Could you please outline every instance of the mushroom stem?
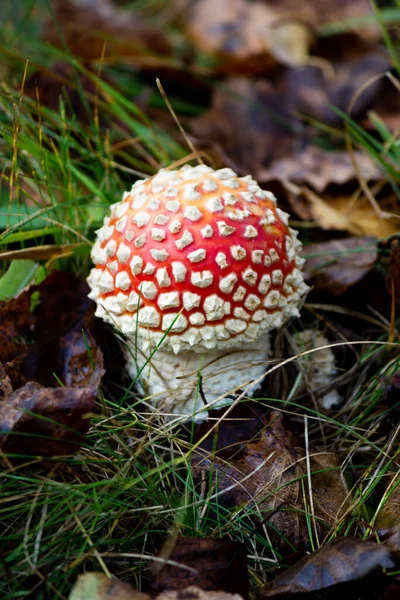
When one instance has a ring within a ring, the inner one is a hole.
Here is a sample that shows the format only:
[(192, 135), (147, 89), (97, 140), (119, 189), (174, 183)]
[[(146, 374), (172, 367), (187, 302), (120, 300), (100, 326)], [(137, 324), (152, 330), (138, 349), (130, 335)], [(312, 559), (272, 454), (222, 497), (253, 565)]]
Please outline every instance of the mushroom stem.
[[(261, 385), (259, 379), (265, 371), (269, 353), (269, 336), (267, 332), (251, 344), (243, 345), (238, 350), (224, 351), (212, 351), (205, 354), (189, 351), (177, 355), (161, 349), (156, 351), (150, 359), (140, 346), (136, 347), (133, 341), (128, 341), (126, 347), (127, 370), (134, 380), (141, 369), (137, 383), (146, 400), (164, 414), (185, 416), (200, 421), (206, 418), (208, 410), (219, 408), (232, 402), (232, 395), (236, 394), (238, 389), (249, 386), (247, 394), (251, 396)], [(258, 381), (252, 386), (252, 381)], [(201, 379), (197, 376), (201, 373)], [(199, 385), (201, 380), (201, 391)]]

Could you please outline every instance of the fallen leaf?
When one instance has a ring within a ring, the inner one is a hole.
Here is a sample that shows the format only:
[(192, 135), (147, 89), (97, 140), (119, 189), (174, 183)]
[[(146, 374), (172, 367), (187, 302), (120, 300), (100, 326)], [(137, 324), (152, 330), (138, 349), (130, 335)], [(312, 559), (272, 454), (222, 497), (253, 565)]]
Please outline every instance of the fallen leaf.
[(238, 172), (249, 173), (256, 177), (262, 166), (269, 162), (274, 158), (286, 155), (293, 150), (295, 142), (293, 125), (294, 121), (282, 103), (282, 99), (272, 84), (263, 80), (253, 81), (243, 78), (232, 78), (227, 80), (225, 86), (215, 91), (210, 111), (203, 116), (192, 121), (192, 131), (198, 138), (216, 143), (223, 151), (232, 165)]
[(389, 529), (394, 526), (398, 525), (400, 522), (400, 480), (399, 475), (397, 472), (390, 480), (385, 491), (385, 499), (379, 512), (375, 524), (376, 527), (381, 530)]
[(211, 590), (204, 590), (194, 586), (190, 586), (184, 589), (174, 590), (168, 590), (161, 593), (154, 597), (157, 600), (243, 600), (239, 594), (231, 594), (223, 591)]
[[(305, 557), (288, 569), (265, 586), (260, 595), (261, 599), (291, 597), (297, 594), (303, 594), (323, 590), (342, 583), (359, 581), (372, 573), (380, 572), (384, 569), (392, 568), (395, 564), (388, 547), (383, 544), (358, 539), (350, 537), (340, 538), (331, 543), (324, 546), (310, 555)], [(347, 593), (345, 597), (354, 597)]]
[[(347, 231), (354, 236), (372, 236), (378, 238), (390, 237), (398, 232), (397, 219), (396, 213), (391, 213), (392, 209), (397, 210), (390, 198), (385, 201), (380, 201), (379, 205), (381, 212), (380, 216), (367, 198), (352, 196), (335, 196), (329, 195), (320, 196), (307, 187), (284, 182), (284, 186), (290, 206), (293, 212), (306, 221), (314, 221), (320, 227), (325, 230)], [(385, 210), (387, 205), (389, 210)]]
[(153, 53), (168, 54), (170, 50), (170, 45), (162, 31), (145, 22), (136, 12), (117, 8), (110, 0), (56, 0), (52, 0), (52, 16), (45, 24), (43, 30), (43, 40), (61, 48), (66, 43), (71, 53), (76, 55), (87, 61), (115, 58), (119, 61), (121, 56), (131, 56), (134, 63), (134, 54)]
[(230, 594), (222, 591), (204, 590), (194, 586), (176, 590), (167, 590), (157, 595), (152, 597), (136, 590), (128, 584), (122, 582), (114, 577), (110, 578), (103, 573), (93, 572), (79, 575), (76, 583), (68, 599), (69, 600), (152, 600), (190, 600), (243, 600), (241, 596), (237, 594)]
[(340, 296), (359, 281), (372, 269), (378, 258), (376, 238), (370, 237), (351, 237), (307, 245), (303, 250), (303, 256), (306, 260), (303, 270), (306, 281), (316, 289), (327, 292), (332, 296)]
[[(372, 14), (368, 0), (360, 0), (350, 3), (340, 2), (336, 7), (326, 0), (310, 0), (299, 3), (294, 0), (266, 0), (262, 1), (234, 0), (223, 0), (216, 3), (211, 0), (176, 0), (175, 3), (185, 25), (185, 31), (198, 49), (211, 55), (218, 61), (218, 68), (231, 73), (242, 74), (248, 73), (262, 75), (276, 68), (278, 63), (290, 66), (298, 66), (306, 63), (315, 38), (316, 28), (334, 22)], [(381, 35), (375, 21), (364, 27), (358, 21), (358, 33), (376, 41)], [(345, 26), (341, 31), (347, 31)]]
[(90, 424), (88, 413), (94, 409), (97, 392), (97, 386), (79, 388), (45, 388), (36, 383), (32, 382), (5, 397), (0, 404), (0, 445), (2, 452), (8, 455), (30, 455), (51, 457), (75, 453), (82, 442)]
[(249, 2), (245, 0), (220, 0), (217, 4), (212, 0), (202, 0), (198, 2), (188, 2), (185, 11), (186, 32), (197, 47), (218, 59), (220, 68), (231, 73), (241, 73), (262, 74), (276, 67), (279, 62), (286, 64), (302, 64), (306, 58), (313, 39), (310, 29), (302, 21), (295, 22), (292, 14), (292, 22), (279, 22), (281, 13), (264, 2)]
[[(281, 414), (274, 410), (258, 434), (245, 444), (236, 442), (234, 430), (231, 426), (232, 437), (226, 447), (220, 448), (219, 443), (215, 444), (216, 451), (199, 451), (192, 463), (195, 481), (200, 485), (214, 484), (214, 491), (218, 491), (218, 504), (225, 508), (240, 507), (242, 514), (250, 514), (255, 521), (263, 519), (267, 525), (271, 543), (280, 549), (285, 548), (286, 540), (290, 540), (291, 548), (302, 549), (309, 543), (309, 533), (306, 516), (309, 512), (302, 485), (302, 480), (307, 474), (304, 458), (304, 452), (291, 432), (285, 425)], [(325, 465), (330, 465), (325, 472), (319, 474), (319, 487), (313, 486), (313, 500), (317, 527), (321, 531), (334, 525), (346, 507), (346, 492), (341, 481), (337, 458), (329, 453), (324, 453)], [(311, 452), (311, 477), (314, 482), (313, 470), (319, 470), (321, 464), (314, 461)], [(330, 487), (332, 491), (329, 504), (325, 504), (326, 494), (325, 489)], [(224, 428), (224, 420), (219, 425), (218, 433), (209, 437), (214, 440)], [(206, 424), (197, 433), (200, 439), (204, 436)], [(240, 429), (240, 419), (238, 419), (236, 429)], [(235, 419), (231, 412), (229, 420)]]
[[(304, 184), (321, 193), (330, 185), (341, 186), (358, 180), (358, 175), (355, 170), (353, 162), (348, 152), (342, 151), (326, 151), (320, 148), (310, 145), (303, 150), (275, 160), (271, 164), (268, 169), (259, 173), (258, 180), (264, 183), (274, 179), (281, 181), (288, 181), (299, 185)], [(360, 174), (366, 181), (377, 180), (383, 176), (380, 171), (369, 156), (355, 150), (352, 155)]]
[(117, 579), (107, 577), (104, 573), (98, 572), (90, 572), (79, 575), (76, 583), (67, 600), (150, 600), (150, 596), (135, 590), (132, 586)]
[(222, 590), (226, 592), (241, 594), (242, 598), (248, 598), (249, 586), (246, 549), (243, 544), (227, 539), (202, 538), (204, 539), (178, 537), (172, 549), (168, 549), (168, 555), (161, 554), (163, 558), (182, 564), (186, 569), (167, 563), (156, 573), (151, 583), (152, 595), (158, 594), (166, 590), (181, 590), (189, 586), (197, 586), (204, 590)]
[(372, 107), (379, 98), (384, 88), (384, 74), (391, 67), (388, 58), (380, 52), (376, 51), (362, 54), (353, 59), (349, 60), (345, 57), (340, 60), (327, 61), (324, 68), (309, 65), (300, 69), (291, 69), (284, 73), (279, 85), (285, 104), (291, 112), (304, 115), (334, 126), (342, 126), (344, 118), (333, 109), (338, 109), (356, 119), (362, 117), (368, 109)]

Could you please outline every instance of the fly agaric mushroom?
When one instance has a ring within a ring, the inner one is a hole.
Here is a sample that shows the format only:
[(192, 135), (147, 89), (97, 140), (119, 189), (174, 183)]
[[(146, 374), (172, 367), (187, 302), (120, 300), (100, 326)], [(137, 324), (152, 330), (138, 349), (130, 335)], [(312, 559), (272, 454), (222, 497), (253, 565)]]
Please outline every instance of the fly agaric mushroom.
[(127, 361), (129, 374), (134, 378), (140, 369), (144, 389), (159, 403), (161, 394), (169, 412), (192, 415), (196, 401), (197, 371), (201, 368), (205, 396), (211, 404), (230, 390), (262, 375), (269, 350), (269, 331), (282, 325), (288, 318), (299, 315), (298, 309), (307, 288), (300, 270), (304, 260), (298, 254), (301, 247), (296, 232), (288, 226), (288, 215), (277, 208), (274, 194), (262, 190), (250, 176), (239, 177), (229, 167), (214, 171), (203, 164), (195, 167), (185, 166), (178, 170), (163, 169), (151, 178), (137, 181), (123, 199), (111, 207), (111, 216), (105, 218), (91, 253), (95, 267), (87, 278), (91, 289), (90, 297), (97, 302), (96, 315), (117, 327), (128, 339)]

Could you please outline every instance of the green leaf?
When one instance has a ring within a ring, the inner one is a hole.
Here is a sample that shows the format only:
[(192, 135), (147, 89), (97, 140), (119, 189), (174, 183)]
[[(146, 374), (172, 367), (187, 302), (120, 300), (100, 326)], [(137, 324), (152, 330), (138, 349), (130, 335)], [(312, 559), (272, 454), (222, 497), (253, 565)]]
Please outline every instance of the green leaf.
[(5, 274), (0, 279), (0, 300), (8, 300), (14, 298), (34, 279), (39, 267), (39, 263), (35, 262), (32, 260), (14, 260)]

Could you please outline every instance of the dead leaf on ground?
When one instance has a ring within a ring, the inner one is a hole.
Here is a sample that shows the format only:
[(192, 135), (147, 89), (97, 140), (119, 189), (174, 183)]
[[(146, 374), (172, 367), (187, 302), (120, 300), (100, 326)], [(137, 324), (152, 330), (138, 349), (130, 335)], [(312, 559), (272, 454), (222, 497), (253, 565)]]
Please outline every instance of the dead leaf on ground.
[[(379, 209), (381, 214), (378, 215), (376, 210), (368, 198), (359, 195), (347, 196), (338, 196), (328, 195), (320, 196), (312, 190), (306, 187), (284, 182), (283, 184), (292, 212), (306, 221), (314, 221), (321, 229), (328, 230), (346, 231), (355, 236), (372, 236), (378, 238), (385, 238), (395, 235), (398, 231), (397, 221), (399, 217), (397, 208), (391, 197), (379, 201)], [(394, 215), (388, 218), (387, 214)]]
[(152, 600), (190, 600), (243, 600), (239, 594), (231, 594), (223, 591), (205, 590), (195, 586), (190, 586), (184, 589), (172, 590), (167, 590), (155, 596), (151, 596), (140, 592), (136, 590), (131, 586), (113, 577), (111, 579), (101, 572), (92, 572), (79, 575), (76, 583), (68, 599), (69, 600)]
[[(299, 3), (295, 0), (268, 0), (251, 2), (247, 0), (226, 0), (216, 3), (212, 0), (175, 0), (179, 13), (185, 24), (187, 34), (201, 51), (206, 52), (219, 60), (219, 68), (232, 73), (242, 74), (246, 73), (263, 74), (274, 69), (280, 63), (291, 67), (306, 64), (318, 27), (325, 24), (372, 14), (368, 0), (359, 0), (349, 3), (341, 2), (334, 6), (326, 0), (310, 0)], [(357, 29), (359, 35), (376, 42), (380, 37), (379, 27), (374, 23), (363, 27), (360, 25)]]
[(313, 41), (313, 33), (305, 23), (297, 19), (296, 11), (291, 16), (291, 20), (281, 21), (279, 9), (270, 7), (266, 2), (248, 2), (248, 0), (221, 0), (217, 3), (213, 0), (202, 0), (198, 2), (187, 1), (184, 14), (187, 34), (198, 48), (220, 60), (218, 67), (227, 72), (262, 74), (275, 68), (279, 63), (297, 65), (305, 62)]
[[(321, 194), (330, 185), (341, 186), (359, 180), (349, 153), (344, 151), (326, 151), (320, 148), (310, 145), (302, 151), (274, 160), (267, 170), (259, 172), (258, 179), (262, 184), (274, 179), (281, 181), (288, 181), (297, 184), (305, 184)], [(369, 156), (354, 150), (353, 156), (360, 174), (366, 181), (372, 181), (379, 180), (382, 176), (381, 172)]]
[(334, 126), (341, 126), (343, 122), (343, 117), (332, 109), (334, 107), (356, 119), (360, 117), (380, 99), (380, 95), (384, 87), (384, 74), (390, 67), (390, 63), (387, 57), (379, 52), (370, 52), (349, 60), (345, 59), (326, 63), (325, 69), (315, 66), (309, 66), (298, 69), (290, 69), (283, 76), (279, 83), (281, 95), (289, 110), (294, 113), (313, 117), (323, 123), (327, 123)]
[(32, 382), (5, 397), (0, 404), (0, 445), (2, 452), (8, 455), (23, 455), (46, 456), (51, 457), (75, 453), (83, 441), (85, 435), (89, 428), (90, 422), (88, 413), (94, 410), (97, 391), (97, 386), (74, 388), (61, 387), (57, 388), (45, 388), (36, 383)]
[(375, 524), (376, 527), (381, 530), (389, 529), (394, 526), (399, 525), (400, 521), (400, 478), (397, 472), (390, 480), (385, 491), (385, 495), (386, 499), (378, 514)]
[(150, 596), (142, 593), (136, 590), (130, 585), (115, 578), (110, 578), (101, 572), (88, 572), (78, 576), (77, 581), (67, 600), (150, 600)]
[(192, 121), (192, 130), (196, 137), (216, 143), (223, 149), (223, 158), (233, 166), (238, 172), (249, 173), (257, 177), (260, 168), (275, 158), (289, 154), (294, 148), (295, 141), (294, 134), (294, 120), (282, 104), (282, 99), (272, 84), (263, 80), (252, 81), (244, 78), (232, 78), (227, 80), (225, 86), (215, 91), (211, 108), (207, 114)]
[(154, 600), (244, 600), (238, 593), (232, 594), (218, 590), (204, 590), (194, 586), (190, 586), (180, 590), (168, 590), (161, 593), (154, 597)]
[(247, 562), (247, 552), (244, 544), (227, 539), (203, 538), (205, 539), (178, 537), (172, 549), (166, 544), (168, 551), (166, 555), (161, 551), (162, 558), (170, 560), (189, 568), (191, 570), (180, 568), (179, 566), (166, 563), (163, 567), (157, 570), (151, 584), (152, 595), (158, 594), (166, 590), (181, 590), (189, 586), (197, 586), (204, 590), (221, 590), (232, 593), (238, 593), (244, 598), (248, 598), (249, 590), (249, 584)]
[(97, 0), (93, 2), (89, 0), (52, 0), (53, 17), (45, 23), (43, 31), (43, 40), (64, 49), (64, 39), (71, 52), (86, 61), (102, 59), (104, 51), (104, 59), (132, 56), (133, 63), (135, 54), (154, 53), (166, 54), (170, 53), (170, 45), (162, 31), (147, 23), (135, 12), (117, 8), (110, 0)]
[(348, 289), (362, 279), (373, 267), (377, 260), (377, 240), (372, 237), (352, 237), (307, 245), (303, 250), (303, 257), (307, 259), (303, 269), (306, 281), (316, 289), (327, 292), (333, 296), (340, 296)]
[[(200, 450), (192, 463), (195, 480), (198, 484), (206, 485), (213, 481), (213, 491), (218, 491), (218, 503), (225, 508), (241, 507), (241, 514), (251, 514), (253, 521), (265, 520), (271, 542), (277, 548), (285, 548), (285, 538), (289, 539), (293, 547), (300, 549), (306, 547), (310, 541), (306, 515), (310, 512), (309, 506), (304, 504), (305, 497), (302, 482), (307, 473), (304, 457), (304, 452), (293, 435), (284, 423), (281, 413), (273, 411), (258, 434), (246, 443), (236, 444), (235, 431), (231, 426), (232, 436), (226, 448), (220, 448), (218, 444), (216, 454)], [(319, 470), (321, 463), (315, 460), (311, 452), (311, 476), (313, 483), (313, 501), (318, 530), (325, 531), (334, 525), (343, 513), (347, 505), (346, 492), (340, 478), (339, 462), (335, 456), (327, 452), (323, 454), (326, 471), (318, 475), (318, 488), (314, 483), (313, 471)], [(210, 425), (206, 424), (196, 433), (201, 439)], [(326, 502), (326, 489), (331, 489), (330, 502)], [(219, 426), (217, 437), (224, 428), (224, 420)], [(236, 429), (241, 429), (239, 418)], [(215, 438), (211, 433), (208, 443)], [(235, 419), (231, 412), (229, 420)]]
[[(395, 564), (389, 548), (385, 545), (350, 537), (338, 539), (299, 561), (265, 586), (261, 594), (261, 599), (290, 597), (322, 590), (340, 584), (359, 581), (372, 573), (382, 573), (382, 569), (393, 568)], [(346, 597), (354, 597), (347, 592)]]

